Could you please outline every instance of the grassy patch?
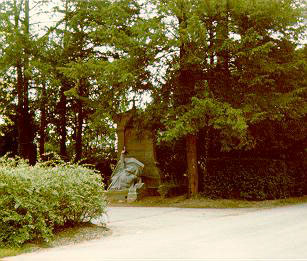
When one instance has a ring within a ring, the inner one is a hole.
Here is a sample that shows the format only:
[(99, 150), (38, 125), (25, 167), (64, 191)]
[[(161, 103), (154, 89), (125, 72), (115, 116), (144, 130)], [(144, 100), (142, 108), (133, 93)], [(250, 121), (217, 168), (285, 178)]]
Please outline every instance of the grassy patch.
[(66, 245), (73, 244), (81, 242), (100, 238), (111, 233), (107, 228), (87, 223), (78, 225), (77, 227), (66, 228), (55, 232), (55, 236), (53, 241), (47, 243), (43, 242), (33, 242), (24, 244), (21, 248), (0, 248), (0, 258), (4, 257), (20, 255), (20, 254), (27, 253), (39, 250), (45, 248), (61, 246)]
[(0, 258), (11, 256), (15, 256), (20, 254), (30, 252), (35, 250), (38, 249), (35, 245), (31, 244), (25, 244), (25, 245), (19, 248), (0, 248)]
[(175, 197), (163, 199), (160, 197), (148, 197), (136, 202), (130, 203), (119, 201), (110, 201), (110, 206), (129, 206), (152, 207), (169, 207), (192, 208), (268, 208), (288, 205), (304, 203), (307, 203), (307, 196), (296, 198), (292, 198), (275, 200), (253, 201), (242, 200), (222, 199), (210, 199), (202, 197), (199, 197), (188, 199), (184, 196)]

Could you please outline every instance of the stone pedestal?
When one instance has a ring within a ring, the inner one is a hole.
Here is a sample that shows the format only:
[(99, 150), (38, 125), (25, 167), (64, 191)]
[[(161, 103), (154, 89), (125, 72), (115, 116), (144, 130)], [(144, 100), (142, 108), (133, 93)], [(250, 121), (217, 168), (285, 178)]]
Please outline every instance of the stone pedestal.
[(135, 186), (128, 189), (118, 190), (109, 190), (105, 192), (106, 194), (107, 199), (112, 202), (129, 202), (127, 203), (133, 202), (140, 199), (144, 196), (145, 188), (143, 183), (139, 183), (135, 185)]
[(128, 189), (124, 189), (126, 190), (116, 190), (106, 191), (106, 195), (107, 199), (111, 201), (126, 202), (128, 193)]
[(130, 203), (136, 201), (138, 198), (138, 194), (135, 192), (129, 192), (127, 198), (127, 202)]

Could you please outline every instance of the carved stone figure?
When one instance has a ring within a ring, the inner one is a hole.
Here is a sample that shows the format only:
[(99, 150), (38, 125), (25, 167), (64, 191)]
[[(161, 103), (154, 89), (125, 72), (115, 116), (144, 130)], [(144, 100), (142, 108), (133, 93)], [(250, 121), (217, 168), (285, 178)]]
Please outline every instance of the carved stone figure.
[(128, 189), (135, 186), (135, 184), (141, 184), (140, 180), (140, 176), (142, 173), (144, 166), (145, 165), (136, 159), (130, 157), (126, 157), (126, 154), (125, 147), (121, 154), (120, 159), (111, 177), (111, 182), (108, 188), (108, 190), (121, 190)]
[(123, 151), (125, 147), (129, 152), (129, 157), (132, 157), (138, 160), (144, 164), (144, 167), (142, 175), (142, 182), (144, 182), (146, 186), (146, 194), (148, 191), (148, 196), (153, 194), (151, 193), (158, 188), (161, 183), (160, 171), (157, 165), (156, 154), (156, 148), (155, 135), (153, 130), (149, 127), (142, 127), (140, 130), (140, 127), (137, 109), (133, 109), (129, 111), (124, 113), (118, 114), (114, 116), (114, 120), (117, 124), (118, 150), (118, 158), (120, 158), (122, 149)]

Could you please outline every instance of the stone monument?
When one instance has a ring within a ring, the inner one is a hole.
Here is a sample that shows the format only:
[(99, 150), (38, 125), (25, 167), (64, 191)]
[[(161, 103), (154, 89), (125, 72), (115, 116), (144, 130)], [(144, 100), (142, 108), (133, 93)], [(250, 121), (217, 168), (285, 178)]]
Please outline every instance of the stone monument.
[[(136, 197), (137, 192), (141, 189), (143, 190), (143, 194), (148, 195), (158, 195), (157, 192), (159, 186), (161, 182), (160, 172), (157, 166), (155, 150), (155, 145), (153, 131), (149, 129), (138, 129), (135, 121), (136, 111), (137, 110), (133, 109), (125, 113), (119, 114), (113, 118), (117, 124), (118, 148), (118, 153), (119, 163), (114, 171), (112, 175), (111, 182), (109, 186), (109, 190), (118, 190), (118, 183), (122, 184), (122, 189), (129, 189), (128, 201)], [(126, 165), (126, 170), (120, 175), (117, 174), (119, 169), (123, 169), (123, 161)]]

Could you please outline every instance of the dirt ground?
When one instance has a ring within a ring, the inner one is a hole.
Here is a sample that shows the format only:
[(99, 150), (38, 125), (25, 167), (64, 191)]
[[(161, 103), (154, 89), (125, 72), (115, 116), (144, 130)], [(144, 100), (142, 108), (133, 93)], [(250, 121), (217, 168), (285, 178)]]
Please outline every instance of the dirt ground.
[(112, 231), (112, 235), (100, 239), (67, 246), (54, 248), (9, 258), (4, 260), (19, 260), (23, 261), (32, 260), (151, 260), (181, 260), (204, 259), (212, 260), (239, 259), (243, 260), (254, 259), (272, 260), (277, 258), (292, 260), (296, 259), (307, 260), (307, 204), (298, 204), (300, 205), (273, 208), (269, 209), (249, 208), (217, 209), (212, 209), (153, 207), (113, 207), (109, 208), (108, 226)]

